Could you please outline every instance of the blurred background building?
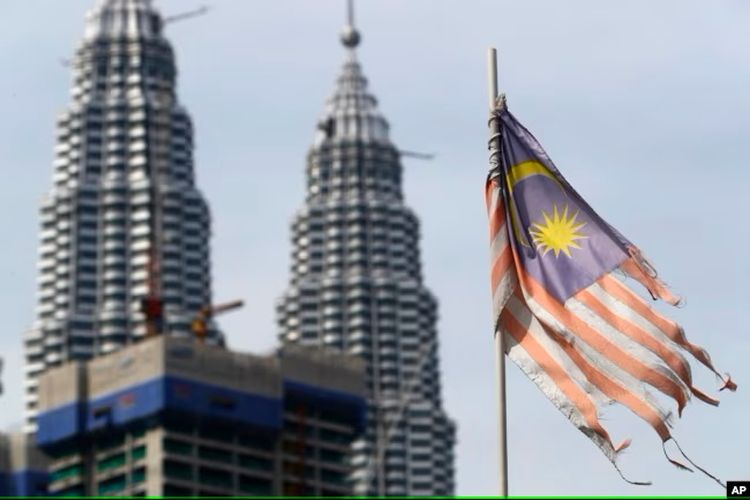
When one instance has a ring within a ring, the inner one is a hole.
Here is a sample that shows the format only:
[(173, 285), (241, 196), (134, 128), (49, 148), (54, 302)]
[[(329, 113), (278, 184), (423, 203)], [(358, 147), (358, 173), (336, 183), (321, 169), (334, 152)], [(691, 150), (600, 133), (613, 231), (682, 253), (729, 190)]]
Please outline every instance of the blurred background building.
[[(176, 335), (189, 335), (192, 318), (212, 300), (209, 254), (210, 221), (208, 207), (195, 185), (192, 155), (193, 135), (191, 120), (176, 95), (177, 69), (173, 50), (163, 33), (165, 21), (153, 8), (151, 0), (98, 0), (87, 16), (84, 36), (71, 63), (73, 70), (72, 102), (58, 120), (58, 133), (54, 164), (53, 185), (42, 203), (37, 318), (25, 337), (27, 432), (36, 430), (38, 377), (47, 369), (69, 360), (79, 360), (114, 351), (146, 335), (149, 329)], [(222, 337), (210, 321), (206, 333), (209, 343), (222, 344)]]
[(96, 495), (173, 496), (302, 495), (333, 496), (350, 495), (351, 443), (364, 430), (366, 405), (363, 361), (358, 358), (320, 349), (289, 346), (268, 357), (239, 354), (189, 339), (159, 336), (85, 363), (73, 361), (47, 372), (40, 380), (40, 411), (38, 419), (38, 444), (52, 457), (50, 494), (66, 496)]
[(347, 54), (334, 91), (319, 122), (314, 143), (307, 156), (307, 197), (292, 225), (292, 275), (290, 285), (278, 303), (278, 323), (283, 343), (331, 347), (363, 358), (367, 364), (370, 420), (365, 438), (356, 444), (354, 480), (357, 494), (384, 495), (451, 495), (454, 491), (454, 458), (455, 426), (443, 410), (438, 356), (437, 301), (423, 284), (419, 248), (419, 220), (403, 202), (401, 153), (389, 138), (389, 124), (378, 109), (376, 99), (370, 92), (355, 51), (361, 40), (353, 21), (353, 8), (349, 2), (349, 22), (341, 36)]
[[(454, 490), (453, 449), (456, 429), (442, 408), (437, 332), (437, 303), (422, 282), (418, 217), (403, 203), (401, 153), (389, 138), (388, 123), (378, 109), (354, 52), (361, 37), (353, 25), (353, 8), (341, 39), (348, 53), (335, 90), (320, 121), (308, 158), (306, 203), (293, 225), (292, 283), (277, 307), (282, 347), (274, 356), (260, 357), (229, 352), (211, 317), (235, 305), (212, 307), (209, 252), (210, 222), (207, 204), (196, 188), (192, 160), (192, 124), (177, 98), (175, 54), (163, 34), (165, 24), (185, 17), (162, 18), (149, 0), (98, 0), (87, 17), (85, 35), (71, 63), (74, 79), (71, 104), (59, 119), (53, 186), (42, 204), (37, 318), (25, 338), (28, 443), (35, 441), (49, 457), (51, 495), (343, 495), (347, 494), (450, 495)], [(5, 470), (27, 471), (28, 458), (7, 452)], [(7, 491), (43, 487), (44, 474), (31, 482), (5, 480)]]
[(48, 479), (47, 459), (35, 446), (32, 438), (20, 430), (6, 434), (0, 434), (0, 496), (45, 496)]

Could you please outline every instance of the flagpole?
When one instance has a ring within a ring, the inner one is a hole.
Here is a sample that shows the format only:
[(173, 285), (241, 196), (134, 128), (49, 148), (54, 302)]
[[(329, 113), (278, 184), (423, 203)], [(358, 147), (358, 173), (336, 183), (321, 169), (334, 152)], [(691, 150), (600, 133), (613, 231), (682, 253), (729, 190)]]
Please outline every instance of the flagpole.
[[(498, 426), (499, 448), (499, 478), (500, 496), (508, 496), (507, 433), (506, 410), (506, 391), (505, 352), (503, 336), (500, 332), (496, 330), (495, 338), (496, 374), (498, 386)], [(498, 88), (497, 53), (496, 48), (488, 48), (488, 78), (490, 123), (490, 136), (489, 145), (491, 166), (494, 167), (498, 164), (501, 145), (500, 132), (500, 121), (493, 116), (497, 106)]]

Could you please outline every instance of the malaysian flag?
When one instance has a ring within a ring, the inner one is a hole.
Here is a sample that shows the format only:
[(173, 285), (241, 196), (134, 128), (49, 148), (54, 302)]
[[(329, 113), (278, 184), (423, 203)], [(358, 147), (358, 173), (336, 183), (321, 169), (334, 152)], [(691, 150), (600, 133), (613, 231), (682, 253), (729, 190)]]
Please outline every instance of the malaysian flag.
[[(664, 444), (674, 439), (670, 432), (670, 412), (662, 406), (654, 393), (658, 392), (673, 400), (679, 416), (691, 396), (714, 406), (718, 401), (694, 386), (687, 355), (691, 355), (721, 379), (723, 389), (737, 389), (729, 377), (719, 374), (705, 350), (687, 340), (682, 327), (653, 308), (625, 282), (629, 278), (643, 285), (653, 297), (677, 306), (681, 300), (670, 292), (638, 248), (597, 215), (561, 175), (536, 139), (507, 110), (502, 99), (493, 117), (500, 123), (500, 150), (494, 153), (495, 164), (487, 180), (485, 192), (490, 224), (492, 293), (496, 333), (502, 334), (507, 355), (576, 427), (589, 437), (616, 467), (617, 454), (631, 443), (627, 439), (616, 445), (600, 420), (601, 410), (610, 403), (619, 402), (646, 421), (657, 432), (668, 460), (679, 467), (690, 468), (670, 457)], [(706, 472), (686, 458), (694, 467)]]

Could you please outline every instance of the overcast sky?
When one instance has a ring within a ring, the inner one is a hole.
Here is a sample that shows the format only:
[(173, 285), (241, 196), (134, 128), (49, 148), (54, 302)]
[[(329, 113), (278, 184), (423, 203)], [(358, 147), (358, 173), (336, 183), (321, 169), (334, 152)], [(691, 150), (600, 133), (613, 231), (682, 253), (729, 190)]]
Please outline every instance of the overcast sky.
[[(404, 159), (406, 201), (421, 218), (424, 273), (427, 285), (439, 299), (442, 374), (447, 411), (458, 422), (457, 479), (460, 494), (496, 494), (496, 405), (489, 294), (487, 226), (482, 195), (486, 166), (486, 48), (492, 44), (500, 50), (501, 87), (508, 95), (509, 108), (539, 139), (562, 172), (599, 213), (644, 250), (670, 284), (687, 298), (687, 307), (668, 312), (685, 327), (690, 339), (707, 347), (720, 368), (730, 371), (741, 387), (736, 394), (723, 394), (720, 409), (693, 402), (673, 432), (694, 461), (727, 480), (750, 479), (750, 420), (749, 259), (750, 170), (746, 161), (750, 122), (750, 0), (583, 1), (360, 0), (356, 19), (364, 37), (359, 56), (399, 148), (438, 154), (433, 162)], [(290, 260), (289, 221), (303, 200), (305, 156), (319, 115), (345, 56), (337, 38), (344, 19), (344, 0), (206, 0), (214, 9), (206, 16), (167, 27), (179, 61), (179, 97), (195, 120), (197, 181), (211, 206), (213, 222), (212, 252), (215, 300), (245, 298), (246, 308), (220, 319), (232, 349), (264, 351), (275, 347), (274, 302), (286, 285)], [(69, 102), (70, 72), (59, 61), (70, 57), (83, 32), (84, 13), (95, 0), (4, 0), (0, 1), (0, 226), (4, 240), (0, 268), (2, 327), (0, 353), (6, 360), (0, 404), (0, 429), (21, 421), (23, 372), (21, 335), (33, 320), (39, 201), (51, 185), (55, 117)], [(705, 476), (678, 471), (663, 458), (658, 437), (632, 414), (614, 408), (605, 419), (615, 438), (633, 437), (633, 446), (622, 456), (621, 467), (630, 478), (655, 482), (651, 488), (627, 486), (593, 444), (575, 429), (513, 365), (507, 365), (511, 494), (724, 494)], [(167, 16), (201, 5), (202, 0), (156, 0)], [(716, 382), (694, 363), (694, 371), (701, 386), (713, 388)]]

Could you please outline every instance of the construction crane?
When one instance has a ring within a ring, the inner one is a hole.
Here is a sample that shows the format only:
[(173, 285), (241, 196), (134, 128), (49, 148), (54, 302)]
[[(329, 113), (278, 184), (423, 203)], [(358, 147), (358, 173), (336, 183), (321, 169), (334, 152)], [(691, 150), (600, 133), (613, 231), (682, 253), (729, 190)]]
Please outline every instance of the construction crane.
[[(146, 296), (141, 299), (141, 310), (145, 318), (146, 336), (151, 337), (162, 334), (165, 330), (164, 319), (164, 308), (162, 274), (162, 251), (164, 243), (164, 195), (161, 187), (162, 179), (162, 173), (167, 167), (153, 157), (148, 165), (150, 214), (149, 225), (149, 250), (147, 272), (148, 291)], [(165, 108), (157, 112), (162, 114), (161, 118), (168, 123), (168, 110)], [(166, 140), (171, 140), (170, 136)]]
[[(163, 225), (164, 196), (161, 187), (161, 176), (166, 167), (155, 159), (148, 166), (150, 181), (150, 207), (151, 211), (149, 240), (150, 244), (148, 262), (148, 288), (147, 295), (141, 299), (141, 311), (145, 317), (146, 336), (151, 337), (162, 334), (165, 330), (164, 317), (164, 307), (162, 277), (162, 249), (164, 244)], [(199, 9), (165, 18), (164, 23), (171, 23), (202, 15), (208, 11), (208, 7), (203, 6)], [(164, 120), (168, 121), (170, 110), (166, 108), (162, 111)], [(166, 143), (171, 139), (167, 138)]]
[(242, 300), (237, 300), (232, 302), (216, 305), (203, 307), (196, 315), (192, 322), (191, 328), (195, 336), (200, 342), (204, 342), (208, 332), (208, 322), (216, 315), (240, 308), (245, 304)]
[(427, 161), (435, 159), (435, 154), (429, 153), (422, 153), (403, 150), (399, 150), (399, 154), (404, 157), (408, 157), (421, 160), (427, 160)]
[(161, 257), (161, 251), (163, 244), (163, 201), (160, 186), (160, 174), (158, 165), (150, 163), (150, 205), (151, 211), (149, 239), (150, 243), (147, 273), (148, 271), (148, 291), (146, 296), (141, 299), (141, 310), (145, 317), (146, 333), (147, 337), (155, 336), (164, 332), (164, 303), (162, 295)]
[(141, 300), (141, 310), (145, 318), (146, 334), (149, 337), (158, 335), (164, 332), (164, 323), (163, 319), (164, 303), (161, 295), (160, 272), (160, 259), (158, 247), (155, 244), (160, 236), (152, 236), (152, 248), (150, 252), (148, 275), (149, 288), (148, 295)]
[(174, 15), (165, 17), (163, 23), (168, 24), (204, 15), (209, 11), (209, 7), (204, 5), (197, 9), (179, 14)]

